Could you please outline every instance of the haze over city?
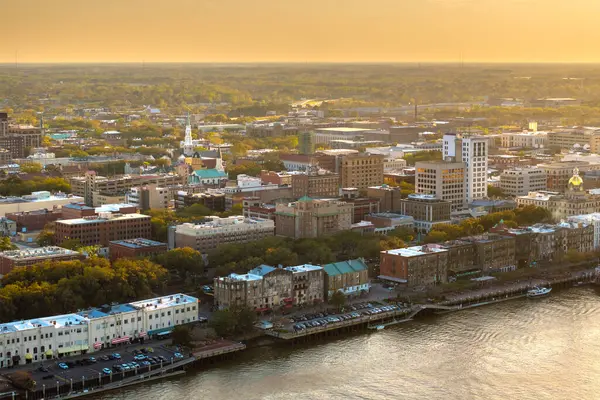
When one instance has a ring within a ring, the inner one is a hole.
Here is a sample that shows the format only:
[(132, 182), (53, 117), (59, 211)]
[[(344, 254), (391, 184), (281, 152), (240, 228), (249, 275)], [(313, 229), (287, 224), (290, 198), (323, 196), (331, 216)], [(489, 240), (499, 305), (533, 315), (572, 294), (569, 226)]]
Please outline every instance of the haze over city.
[(454, 62), (460, 60), (467, 62), (599, 62), (600, 56), (594, 51), (600, 37), (595, 21), (600, 11), (600, 2), (593, 0), (372, 0), (306, 0), (301, 3), (277, 0), (126, 0), (85, 1), (65, 0), (58, 2), (8, 0), (3, 3), (3, 14), (8, 16), (0, 26), (0, 63), (126, 62)]

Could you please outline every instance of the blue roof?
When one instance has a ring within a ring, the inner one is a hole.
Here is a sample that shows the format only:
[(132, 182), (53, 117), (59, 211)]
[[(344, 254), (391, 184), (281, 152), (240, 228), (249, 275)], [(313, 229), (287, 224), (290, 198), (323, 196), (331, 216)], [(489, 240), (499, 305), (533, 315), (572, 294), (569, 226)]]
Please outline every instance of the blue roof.
[(264, 276), (277, 268), (263, 264), (249, 271), (248, 274), (249, 274), (260, 276)]
[(195, 170), (192, 174), (201, 178), (214, 178), (227, 177), (227, 175), (225, 172), (214, 169), (201, 169), (199, 170)]
[(83, 204), (75, 203), (71, 203), (61, 206), (64, 208), (74, 209), (81, 210), (92, 210), (95, 208), (87, 206)]
[(328, 264), (323, 267), (326, 273), (331, 276), (357, 272), (368, 270), (368, 267), (362, 259), (355, 259), (353, 260), (348, 260), (340, 262)]

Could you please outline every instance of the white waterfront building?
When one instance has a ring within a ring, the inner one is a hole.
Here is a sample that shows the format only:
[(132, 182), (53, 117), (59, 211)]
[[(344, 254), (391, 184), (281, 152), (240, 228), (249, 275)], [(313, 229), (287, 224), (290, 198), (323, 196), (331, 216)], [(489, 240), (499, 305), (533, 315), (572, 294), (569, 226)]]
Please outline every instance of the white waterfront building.
[(0, 324), (0, 368), (60, 357), (92, 352), (105, 348), (126, 344), (138, 339), (152, 337), (170, 332), (176, 326), (196, 322), (198, 315), (198, 299), (184, 294), (176, 294), (124, 304), (118, 304), (85, 310), (75, 313)]

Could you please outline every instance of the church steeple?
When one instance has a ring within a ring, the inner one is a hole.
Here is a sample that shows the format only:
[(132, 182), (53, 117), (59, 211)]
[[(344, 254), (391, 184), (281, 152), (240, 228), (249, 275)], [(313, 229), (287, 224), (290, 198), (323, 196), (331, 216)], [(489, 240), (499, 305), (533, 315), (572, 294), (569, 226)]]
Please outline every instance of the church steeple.
[(192, 139), (192, 131), (191, 127), (190, 116), (188, 112), (186, 119), (185, 136), (183, 146), (183, 152), (185, 156), (189, 156), (193, 155), (194, 149), (194, 147)]

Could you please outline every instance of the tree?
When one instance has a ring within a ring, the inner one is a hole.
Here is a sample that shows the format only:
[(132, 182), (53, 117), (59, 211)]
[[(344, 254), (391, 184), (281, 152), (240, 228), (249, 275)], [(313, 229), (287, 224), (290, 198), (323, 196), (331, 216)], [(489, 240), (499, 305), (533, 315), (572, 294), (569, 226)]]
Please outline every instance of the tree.
[(393, 231), (388, 234), (388, 236), (392, 236), (397, 237), (403, 241), (406, 242), (411, 242), (414, 240), (415, 236), (415, 232), (413, 228), (408, 227), (404, 226), (396, 227)]
[(424, 241), (426, 243), (440, 243), (449, 240), (449, 235), (445, 232), (437, 230), (431, 230), (425, 238)]
[(75, 158), (85, 158), (89, 157), (89, 153), (88, 153), (85, 151), (78, 149), (76, 150), (75, 150), (70, 153), (70, 157)]
[(173, 344), (182, 346), (189, 347), (192, 341), (191, 330), (188, 326), (184, 325), (178, 325), (174, 327), (171, 335)]
[(503, 198), (507, 197), (507, 196), (502, 189), (489, 185), (487, 190), (488, 192), (488, 197), (498, 197)]
[(20, 167), (20, 171), (24, 173), (39, 173), (41, 172), (43, 168), (41, 164), (40, 163), (32, 162), (33, 163), (22, 164)]
[(210, 325), (215, 331), (219, 336), (228, 336), (232, 335), (235, 331), (237, 322), (235, 313), (230, 310), (219, 310), (214, 312), (210, 321)]
[(83, 245), (79, 239), (70, 239), (63, 241), (60, 246), (67, 249), (74, 250), (75, 250), (84, 246)]
[(8, 378), (15, 387), (26, 390), (31, 391), (35, 389), (36, 383), (33, 379), (32, 374), (28, 371), (17, 371), (8, 375)]
[(237, 321), (236, 325), (236, 329), (235, 329), (237, 333), (245, 333), (249, 331), (253, 330), (255, 324), (257, 319), (257, 316), (255, 311), (247, 307), (245, 307), (235, 311)]
[(55, 244), (55, 231), (51, 230), (45, 228), (45, 229), (41, 231), (36, 240), (36, 243), (40, 246), (44, 247), (45, 246), (50, 246)]
[(12, 243), (9, 237), (3, 236), (5, 237), (0, 237), (0, 251), (4, 251), (17, 249), (17, 246)]
[(344, 306), (346, 302), (346, 298), (343, 292), (339, 290), (333, 293), (332, 293), (329, 299), (329, 303), (334, 306), (339, 310), (341, 310)]
[(201, 253), (189, 247), (185, 247), (181, 248), (177, 248), (158, 255), (155, 261), (164, 267), (168, 270), (176, 272), (180, 278), (185, 279), (189, 277), (192, 279), (203, 274), (204, 272), (204, 260)]

